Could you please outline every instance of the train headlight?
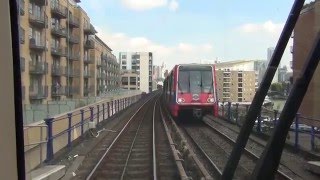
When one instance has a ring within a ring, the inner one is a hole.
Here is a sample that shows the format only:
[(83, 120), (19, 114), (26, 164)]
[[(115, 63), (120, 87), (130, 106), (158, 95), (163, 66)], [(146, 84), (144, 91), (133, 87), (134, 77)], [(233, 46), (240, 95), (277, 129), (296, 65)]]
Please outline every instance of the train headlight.
[(214, 98), (208, 98), (207, 101), (209, 103), (213, 103), (214, 102)]
[(185, 102), (184, 98), (178, 98), (178, 103), (182, 103)]

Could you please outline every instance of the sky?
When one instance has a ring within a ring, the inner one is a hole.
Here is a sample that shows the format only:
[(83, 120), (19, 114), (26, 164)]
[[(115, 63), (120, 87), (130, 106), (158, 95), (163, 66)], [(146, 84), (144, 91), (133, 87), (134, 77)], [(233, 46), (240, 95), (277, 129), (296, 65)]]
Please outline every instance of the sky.
[[(83, 0), (79, 4), (87, 13), (92, 23), (98, 32), (97, 34), (107, 45), (113, 49), (113, 53), (118, 57), (119, 53), (123, 51), (144, 52), (149, 51), (153, 52), (154, 60), (154, 64), (158, 65), (165, 64), (165, 68), (170, 70), (175, 64), (184, 63), (212, 63), (216, 60), (223, 62), (228, 61), (246, 59), (252, 59), (267, 60), (267, 49), (270, 47), (275, 47), (291, 8), (294, 0), (271, 0), (265, 1), (251, 0), (241, 1), (231, 0), (227, 1), (217, 0), (107, 0)], [(281, 61), (281, 65), (288, 65), (292, 58), (289, 48), (293, 45), (291, 38)], [(306, 0), (307, 3), (312, 0)]]

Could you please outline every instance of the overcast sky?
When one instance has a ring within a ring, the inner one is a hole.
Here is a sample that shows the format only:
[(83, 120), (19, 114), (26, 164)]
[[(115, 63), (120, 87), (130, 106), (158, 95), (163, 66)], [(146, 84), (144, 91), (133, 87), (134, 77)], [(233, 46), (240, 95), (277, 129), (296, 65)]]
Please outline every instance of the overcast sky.
[[(276, 46), (276, 44), (293, 3), (293, 0), (267, 0), (269, 1), (248, 0), (244, 1), (234, 0), (225, 1), (221, 0), (112, 0), (83, 0), (79, 4), (88, 14), (92, 23), (98, 31), (97, 35), (101, 38), (114, 50), (114, 54), (118, 57), (118, 52), (123, 51), (150, 51), (154, 52), (154, 56), (155, 64), (166, 64), (166, 69), (171, 69), (174, 64), (183, 63), (203, 63), (214, 62), (214, 60), (225, 61), (244, 59), (260, 59), (265, 60), (267, 57), (267, 48)], [(282, 59), (282, 65), (288, 65), (292, 57), (288, 47)], [(288, 46), (292, 45), (291, 39)]]

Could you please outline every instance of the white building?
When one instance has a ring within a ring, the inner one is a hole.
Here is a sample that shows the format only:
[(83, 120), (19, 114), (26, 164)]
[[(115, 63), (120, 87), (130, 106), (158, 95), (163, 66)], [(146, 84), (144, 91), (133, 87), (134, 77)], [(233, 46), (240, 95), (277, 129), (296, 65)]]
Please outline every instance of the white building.
[(139, 89), (144, 92), (151, 92), (152, 90), (152, 86), (153, 64), (153, 56), (152, 52), (120, 52), (119, 55), (119, 60), (121, 72), (121, 80), (122, 78), (121, 87), (123, 88), (127, 88), (126, 84), (129, 82), (122, 81), (130, 78), (127, 75), (128, 75), (129, 73), (131, 78), (132, 74), (137, 74), (137, 78), (135, 83), (133, 80), (132, 83), (130, 80), (130, 84), (134, 86), (134, 82), (136, 85), (137, 89)]
[[(275, 50), (275, 48), (273, 47), (269, 47), (267, 50), (267, 67), (268, 65), (269, 64), (273, 54)], [(277, 83), (278, 81), (278, 68), (275, 73), (274, 77), (272, 81), (272, 83)], [(280, 65), (279, 66), (280, 68)]]

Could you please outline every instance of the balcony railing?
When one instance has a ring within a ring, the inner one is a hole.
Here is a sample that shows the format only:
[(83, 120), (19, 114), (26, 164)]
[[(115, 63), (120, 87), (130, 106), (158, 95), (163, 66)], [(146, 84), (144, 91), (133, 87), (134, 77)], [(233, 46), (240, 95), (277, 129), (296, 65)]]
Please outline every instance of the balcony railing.
[(54, 56), (63, 57), (67, 56), (67, 49), (64, 47), (51, 47), (51, 54)]
[(80, 77), (80, 73), (79, 69), (77, 69), (69, 68), (69, 70), (66, 66), (65, 71), (65, 75), (68, 77)]
[(92, 92), (94, 92), (94, 86), (84, 86), (84, 94), (86, 95)]
[(66, 18), (67, 16), (67, 9), (66, 7), (61, 5), (62, 4), (51, 4), (51, 12), (54, 17), (62, 18)]
[(43, 13), (37, 14), (29, 13), (29, 22), (33, 25), (39, 28), (45, 28), (47, 24), (47, 19), (48, 19), (46, 15), (44, 14), (46, 13), (41, 12)]
[(79, 94), (79, 87), (70, 86), (66, 86), (65, 89), (65, 94), (66, 96), (70, 96), (75, 94)]
[(90, 34), (94, 35), (96, 32), (97, 34), (97, 32), (91, 23), (89, 27), (89, 25), (85, 25), (84, 28), (84, 33), (89, 34)]
[(25, 65), (26, 62), (24, 58), (25, 57), (20, 57), (20, 68), (21, 72), (24, 72), (26, 68), (26, 63)]
[(58, 37), (63, 38), (67, 37), (67, 35), (66, 28), (62, 26), (58, 25), (54, 26), (52, 26), (51, 29), (51, 34)]
[(44, 42), (40, 40), (36, 40), (35, 38), (31, 38), (29, 41), (29, 48), (34, 50), (43, 51), (46, 49), (45, 44)]
[(38, 86), (38, 87), (31, 85), (29, 88), (29, 98), (33, 100), (42, 99), (46, 98), (48, 95), (48, 86)]
[(70, 53), (69, 56), (69, 60), (74, 61), (79, 61), (80, 59), (80, 53), (72, 52), (68, 52)]
[(68, 20), (69, 24), (69, 26), (75, 28), (79, 28), (80, 22), (79, 24), (79, 19), (77, 17), (71, 16), (70, 16)]
[(65, 75), (65, 67), (61, 66), (53, 65), (51, 68), (51, 72), (52, 76), (60, 76)]
[(44, 6), (45, 5), (47, 0), (30, 0), (31, 3), (34, 3), (40, 6)]
[(20, 15), (24, 15), (25, 13), (25, 4), (24, 0), (19, 0), (19, 7)]
[(87, 70), (88, 71), (83, 71), (83, 77), (86, 78), (91, 78), (92, 76), (92, 72)]
[(30, 61), (29, 64), (29, 73), (32, 74), (39, 75), (43, 75), (47, 73), (48, 65), (47, 63), (43, 62), (35, 62), (37, 63)]
[(79, 42), (79, 36), (77, 36), (70, 34), (68, 39), (69, 41), (69, 43), (76, 44), (80, 43)]
[(25, 31), (21, 26), (19, 29), (19, 35), (20, 43), (23, 44), (25, 43)]
[(106, 79), (106, 75), (107, 74), (103, 73), (98, 72), (97, 75), (97, 79), (102, 79), (102, 80)]
[(84, 56), (84, 63), (89, 64), (93, 64), (94, 62), (94, 56)]
[(106, 67), (107, 65), (107, 63), (103, 61), (102, 62), (98, 62), (97, 65), (97, 67)]
[(25, 58), (24, 57), (20, 57), (20, 68), (21, 72), (24, 72), (25, 70)]
[(52, 85), (51, 88), (51, 96), (62, 96), (66, 95), (66, 93), (67, 91), (65, 86), (56, 85)]
[(92, 40), (86, 40), (84, 43), (84, 47), (88, 49), (94, 49), (95, 47), (95, 42)]

